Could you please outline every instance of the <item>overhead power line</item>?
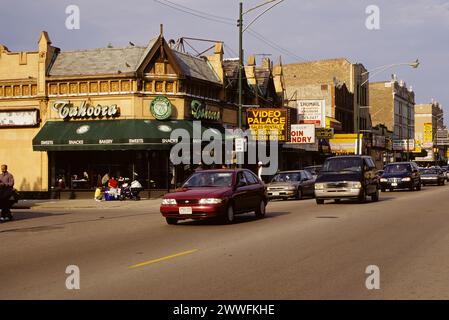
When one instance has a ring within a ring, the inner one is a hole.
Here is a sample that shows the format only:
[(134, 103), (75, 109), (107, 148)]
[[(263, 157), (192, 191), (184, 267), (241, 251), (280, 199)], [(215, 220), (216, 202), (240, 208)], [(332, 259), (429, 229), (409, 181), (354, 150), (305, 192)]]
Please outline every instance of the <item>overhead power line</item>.
[(189, 11), (186, 10), (181, 8), (177, 3), (176, 6), (164, 2), (159, 0), (152, 0), (160, 4), (171, 8), (178, 11), (192, 15), (203, 19), (219, 23), (229, 25), (234, 26), (235, 24), (214, 18), (209, 15), (210, 16), (207, 16), (197, 13)]
[(231, 22), (235, 22), (235, 20), (234, 19), (222, 16), (220, 16), (205, 12), (191, 8), (185, 6), (168, 0), (163, 0), (161, 1), (166, 2), (178, 7), (183, 8), (183, 9), (197, 13), (201, 15), (209, 16), (215, 18)]
[[(166, 6), (170, 8), (196, 17), (210, 21), (219, 23), (235, 27), (234, 19), (226, 17), (215, 15), (205, 12), (187, 7), (168, 0), (152, 0), (162, 5)], [(273, 41), (268, 39), (259, 33), (251, 29), (245, 30), (252, 36), (275, 50), (280, 53), (290, 57), (297, 60), (301, 60), (308, 61), (305, 58), (301, 57), (289, 50), (281, 46)], [(232, 53), (237, 55), (235, 51), (231, 49)]]

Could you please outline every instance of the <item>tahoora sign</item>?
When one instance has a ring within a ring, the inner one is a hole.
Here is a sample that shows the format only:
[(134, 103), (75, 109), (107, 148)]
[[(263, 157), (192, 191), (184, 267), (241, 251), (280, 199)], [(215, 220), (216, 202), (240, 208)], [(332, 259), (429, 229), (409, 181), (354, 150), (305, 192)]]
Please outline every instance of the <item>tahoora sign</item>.
[(79, 107), (75, 106), (71, 102), (63, 100), (54, 102), (53, 109), (58, 112), (59, 116), (63, 119), (78, 118), (94, 118), (111, 117), (115, 117), (119, 115), (119, 110), (116, 104), (109, 105), (103, 105), (97, 104), (96, 106), (92, 105), (85, 101), (81, 102)]
[(293, 124), (292, 123), (290, 133), (291, 131), (290, 137), (291, 135), (290, 141), (291, 143), (302, 144), (311, 144), (315, 143), (315, 125), (313, 124)]
[(325, 101), (326, 100), (298, 100), (297, 104), (298, 116), (298, 123), (303, 124), (313, 124), (317, 127), (325, 128), (326, 126)]
[(288, 110), (285, 108), (257, 108), (253, 109), (247, 109), (247, 122), (252, 135), (256, 140), (270, 140), (287, 141), (288, 115)]

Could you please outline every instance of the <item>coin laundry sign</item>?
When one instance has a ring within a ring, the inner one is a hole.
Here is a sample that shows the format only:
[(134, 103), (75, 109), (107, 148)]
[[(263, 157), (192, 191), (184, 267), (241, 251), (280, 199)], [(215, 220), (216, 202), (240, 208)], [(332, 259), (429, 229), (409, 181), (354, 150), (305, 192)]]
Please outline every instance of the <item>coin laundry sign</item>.
[(316, 143), (315, 142), (315, 125), (313, 124), (292, 124), (291, 127), (291, 143), (306, 144)]
[(119, 115), (119, 110), (116, 104), (103, 106), (99, 104), (94, 106), (85, 101), (81, 102), (79, 107), (74, 106), (71, 102), (67, 101), (56, 101), (53, 106), (53, 109), (58, 112), (58, 114), (62, 119), (79, 118), (90, 118), (115, 117)]

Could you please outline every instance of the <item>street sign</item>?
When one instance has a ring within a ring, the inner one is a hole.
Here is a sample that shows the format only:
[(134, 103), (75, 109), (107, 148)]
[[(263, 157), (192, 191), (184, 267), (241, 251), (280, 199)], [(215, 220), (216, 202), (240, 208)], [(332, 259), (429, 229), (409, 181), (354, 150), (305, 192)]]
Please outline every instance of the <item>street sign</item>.
[(437, 140), (440, 139), (448, 139), (448, 130), (446, 129), (438, 129), (437, 132)]
[(245, 152), (245, 139), (243, 138), (236, 138), (235, 141), (235, 151), (238, 152)]
[(334, 137), (334, 128), (315, 128), (315, 134), (317, 139), (333, 139)]
[(447, 138), (445, 139), (437, 139), (436, 144), (436, 145), (440, 146), (444, 146), (449, 145), (449, 139)]

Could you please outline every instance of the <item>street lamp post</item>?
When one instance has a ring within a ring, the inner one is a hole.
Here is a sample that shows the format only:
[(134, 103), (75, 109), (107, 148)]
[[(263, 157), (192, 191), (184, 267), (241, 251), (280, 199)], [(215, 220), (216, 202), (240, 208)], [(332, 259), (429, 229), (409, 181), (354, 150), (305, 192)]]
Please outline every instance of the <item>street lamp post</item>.
[[(360, 88), (362, 89), (364, 85), (368, 83), (370, 78), (393, 67), (400, 66), (404, 65), (409, 66), (415, 69), (421, 64), (417, 58), (416, 61), (412, 62), (404, 63), (398, 63), (386, 65), (374, 68), (372, 70), (361, 73), (362, 76), (369, 74), (371, 72), (375, 71), (373, 74), (369, 75), (367, 79), (361, 83)], [(360, 108), (358, 105), (356, 111), (357, 118), (356, 129), (357, 133), (356, 146), (356, 151), (358, 155), (359, 153), (359, 149), (361, 149), (360, 134)], [(408, 139), (407, 141), (407, 149), (408, 147)]]

